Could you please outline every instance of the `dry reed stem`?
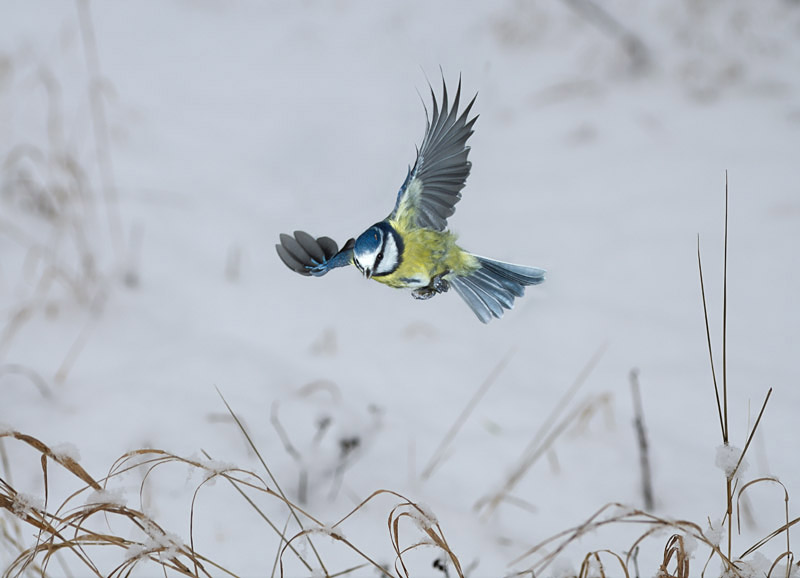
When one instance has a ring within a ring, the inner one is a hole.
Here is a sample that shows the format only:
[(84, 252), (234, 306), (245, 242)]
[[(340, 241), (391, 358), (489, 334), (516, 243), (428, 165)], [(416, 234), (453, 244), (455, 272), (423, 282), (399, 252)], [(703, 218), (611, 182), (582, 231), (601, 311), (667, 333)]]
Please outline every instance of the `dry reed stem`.
[[(636, 538), (627, 551), (623, 566), (629, 570), (633, 554), (642, 543), (652, 537), (659, 530), (672, 528), (693, 537), (708, 547), (713, 555), (719, 557), (729, 570), (738, 575), (738, 570), (719, 548), (719, 546), (707, 538), (701, 527), (692, 522), (684, 520), (670, 520), (639, 510), (632, 510), (621, 503), (609, 503), (598, 510), (583, 523), (561, 532), (537, 544), (509, 563), (514, 565), (535, 554), (541, 553), (542, 557), (527, 569), (535, 576), (540, 575), (552, 562), (559, 555), (570, 545), (586, 535), (609, 525), (622, 524), (644, 525), (646, 530)], [(613, 514), (607, 518), (600, 517), (610, 509), (619, 509), (620, 513)]]
[(634, 425), (637, 436), (642, 487), (642, 492), (645, 510), (651, 511), (654, 507), (654, 501), (652, 485), (652, 475), (650, 466), (648, 441), (644, 421), (644, 413), (639, 384), (638, 373), (638, 369), (633, 369), (629, 374), (632, 392), (634, 409)]
[(772, 573), (783, 558), (787, 558), (786, 565), (786, 569), (785, 578), (790, 578), (791, 574), (794, 557), (792, 552), (787, 551), (783, 553), (777, 558), (773, 562), (767, 574), (767, 578), (771, 577)]
[(98, 322), (107, 297), (106, 291), (101, 287), (94, 296), (87, 315), (87, 319), (79, 331), (53, 378), (55, 383), (60, 384), (64, 382), (75, 363), (78, 357), (86, 345), (91, 334)]
[[(92, 295), (96, 295), (98, 253), (89, 242), (88, 229), (96, 219), (95, 202), (88, 173), (71, 149), (72, 143), (65, 135), (61, 84), (48, 65), (39, 65), (32, 74), (45, 92), (45, 145), (23, 143), (16, 146), (6, 155), (2, 165), (2, 194), (18, 203), (22, 209), (47, 221), (49, 240), (42, 243), (33, 235), (5, 219), (0, 222), (0, 229), (27, 250), (21, 274), (27, 277), (26, 285), (33, 286), (33, 296), (19, 305), (0, 334), (0, 360), (5, 353), (14, 337), (39, 308), (43, 307), (55, 280), (64, 285), (80, 305), (88, 304)], [(122, 239), (122, 221), (116, 196), (109, 135), (103, 100), (109, 82), (101, 77), (98, 53), (88, 0), (77, 0), (78, 22), (89, 74), (89, 100), (99, 171), (103, 190), (111, 243), (119, 265), (124, 247)], [(64, 381), (88, 338), (93, 321), (91, 316), (67, 352), (54, 380), (58, 384)], [(74, 252), (74, 265), (64, 258), (65, 250)]]
[[(279, 417), (280, 400), (275, 399), (271, 405), (270, 420), (286, 451), (298, 465), (299, 470), (298, 493), (298, 501), (302, 504), (307, 503), (308, 471), (303, 455), (292, 442)], [(293, 393), (293, 397), (302, 399), (310, 396), (317, 392), (325, 392), (329, 393), (334, 404), (338, 404), (341, 400), (341, 392), (336, 384), (327, 380), (316, 380), (302, 387)], [(313, 443), (319, 443), (329, 424), (326, 423), (320, 427)]]
[[(643, 542), (653, 537), (659, 529), (670, 528), (683, 532), (671, 536), (666, 543), (659, 576), (669, 576), (675, 578), (686, 578), (690, 575), (689, 558), (685, 548), (684, 536), (691, 536), (709, 548), (709, 556), (700, 574), (704, 576), (709, 563), (715, 556), (723, 563), (726, 573), (735, 576), (742, 576), (737, 564), (779, 535), (786, 532), (786, 549), (773, 562), (768, 574), (769, 577), (781, 561), (786, 560), (786, 578), (790, 575), (794, 559), (789, 538), (789, 529), (800, 522), (800, 517), (790, 520), (788, 504), (789, 496), (784, 485), (773, 478), (758, 478), (743, 485), (738, 491), (736, 502), (737, 526), (740, 522), (740, 503), (746, 490), (755, 484), (773, 482), (784, 488), (784, 524), (748, 548), (735, 560), (731, 558), (732, 540), (733, 497), (738, 485), (737, 473), (759, 426), (772, 392), (770, 387), (765, 398), (753, 427), (749, 433), (743, 450), (731, 474), (726, 477), (726, 513), (722, 523), (728, 526), (727, 553), (723, 553), (719, 545), (708, 538), (697, 524), (683, 520), (671, 520), (636, 510), (625, 512), (625, 506), (616, 503), (608, 504), (593, 514), (584, 523), (559, 533), (539, 543), (511, 562), (515, 565), (533, 554), (541, 554), (541, 558), (524, 572), (536, 577), (569, 545), (588, 533), (610, 524), (641, 524), (648, 527), (632, 544), (624, 561), (618, 557), (627, 576), (630, 561), (636, 563), (635, 556)], [(708, 352), (722, 437), (725, 445), (729, 444), (727, 373), (727, 263), (728, 237), (728, 183), (726, 174), (722, 344), (723, 342), (722, 395), (716, 377), (699, 241), (698, 235), (697, 255)], [(581, 569), (581, 575), (588, 574), (591, 560), (597, 561), (601, 575), (605, 573), (597, 551), (586, 554)], [(604, 519), (600, 517), (611, 508), (618, 508), (624, 511)], [(674, 573), (670, 573), (669, 567), (673, 560), (675, 564)]]
[(48, 399), (52, 397), (52, 392), (45, 379), (37, 372), (32, 368), (20, 364), (12, 363), (0, 365), (0, 379), (6, 375), (22, 375), (36, 388), (43, 397)]
[(96, 153), (103, 187), (104, 201), (110, 234), (118, 263), (122, 263), (125, 248), (124, 243), (122, 219), (119, 210), (116, 182), (115, 181), (110, 133), (106, 117), (104, 98), (104, 87), (108, 84), (100, 69), (99, 55), (89, 0), (76, 0), (80, 33), (83, 44), (84, 54), (90, 78), (90, 101), (91, 119), (94, 132)]
[[(281, 551), (279, 562), (280, 574), (281, 578), (285, 576), (284, 570), (283, 557), (285, 551), (291, 544), (295, 540), (302, 537), (308, 538), (312, 534), (321, 534), (326, 535), (334, 540), (344, 544), (361, 557), (367, 561), (367, 565), (371, 566), (389, 578), (396, 578), (390, 574), (384, 568), (355, 545), (338, 533), (326, 531), (322, 528), (311, 528), (303, 530), (288, 540), (288, 541)], [(330, 578), (332, 575), (327, 570), (324, 570), (326, 578)], [(341, 573), (336, 574), (341, 576)]]
[(58, 463), (89, 486), (96, 490), (100, 490), (101, 486), (72, 458), (66, 455), (56, 454), (45, 444), (36, 438), (16, 431), (10, 431), (6, 432), (0, 432), (0, 439), (6, 437), (18, 440), (30, 446), (43, 455)]
[[(663, 560), (658, 572), (658, 575), (664, 578), (690, 578), (690, 555), (686, 554), (684, 538), (681, 534), (673, 534), (668, 540), (665, 546)], [(669, 565), (674, 557), (675, 561), (675, 570), (672, 574), (669, 570)]]
[[(416, 504), (408, 501), (395, 506), (391, 511), (388, 517), (388, 523), (392, 544), (396, 553), (395, 568), (399, 575), (398, 562), (406, 578), (411, 578), (402, 556), (419, 547), (432, 545), (441, 549), (448, 557), (453, 564), (458, 574), (459, 578), (463, 578), (463, 574), (459, 560), (449, 547), (438, 523), (434, 520)], [(427, 535), (430, 541), (421, 541), (401, 549), (400, 544), (400, 522), (401, 518), (409, 518)], [(410, 511), (402, 510), (409, 507)]]
[[(289, 508), (290, 512), (298, 525), (301, 529), (305, 528), (296, 512), (299, 508), (289, 501), (257, 447), (236, 414), (232, 409), (218, 388), (217, 389), (218, 393), (231, 416), (234, 420), (245, 438), (248, 444), (254, 452), (283, 500)], [(306, 540), (314, 553), (318, 563), (327, 576), (328, 572), (310, 536), (306, 536)]]
[(539, 433), (533, 441), (539, 441), (538, 445), (529, 444), (519, 462), (507, 479), (501, 489), (496, 493), (482, 497), (473, 507), (476, 512), (485, 508), (483, 515), (484, 519), (488, 518), (505, 499), (505, 498), (538, 460), (543, 455), (550, 449), (557, 439), (567, 431), (572, 424), (577, 424), (592, 414), (599, 404), (603, 403), (607, 398), (604, 393), (598, 396), (591, 397), (577, 406), (560, 421), (556, 423), (553, 427), (541, 441), (537, 440)]
[[(253, 472), (232, 466), (220, 469), (216, 469), (196, 460), (184, 458), (158, 449), (144, 449), (128, 452), (116, 460), (104, 482), (113, 477), (135, 469), (146, 468), (139, 490), (140, 502), (142, 502), (144, 489), (147, 480), (157, 467), (170, 463), (179, 463), (206, 472), (209, 476), (194, 490), (190, 512), (190, 544), (193, 548), (194, 540), (193, 535), (195, 502), (201, 487), (216, 477), (221, 477), (229, 482), (257, 513), (271, 528), (283, 542), (287, 542), (285, 531), (281, 531), (245, 492), (243, 487), (272, 497), (292, 508), (317, 525), (321, 525), (321, 522), (295, 504), (287, 503), (283, 496), (271, 490), (262, 478)], [(292, 551), (310, 572), (311, 567), (292, 546)], [(207, 453), (203, 452), (210, 461), (212, 459)], [(247, 480), (251, 477), (255, 482)]]
[[(387, 518), (390, 537), (396, 556), (395, 567), (398, 576), (409, 576), (403, 557), (405, 553), (422, 545), (431, 545), (439, 548), (445, 553), (457, 571), (459, 578), (463, 578), (460, 561), (449, 545), (439, 524), (426, 512), (418, 505), (401, 494), (391, 490), (381, 489), (373, 492), (343, 517), (328, 529), (324, 529), (321, 524), (316, 528), (305, 529), (298, 533), (289, 540), (281, 552), (280, 561), (281, 576), (284, 576), (283, 557), (284, 553), (294, 540), (313, 534), (323, 533), (344, 544), (361, 557), (370, 565), (386, 576), (393, 578), (397, 578), (356, 546), (342, 536), (336, 529), (341, 526), (369, 503), (381, 496), (391, 496), (402, 501), (392, 508)], [(408, 518), (414, 521), (428, 538), (427, 542), (418, 542), (409, 547), (404, 548), (400, 547), (400, 522), (401, 518)], [(430, 522), (423, 525), (421, 520)]]
[(624, 574), (625, 578), (630, 578), (630, 576), (627, 568), (621, 557), (616, 553), (608, 549), (604, 549), (587, 553), (583, 560), (579, 571), (578, 578), (590, 578), (593, 564), (592, 561), (597, 565), (597, 570), (599, 571), (601, 578), (606, 578), (605, 568), (602, 562), (600, 555), (602, 552), (613, 556), (620, 566)]
[[(286, 535), (288, 525), (292, 518), (290, 513), (282, 531), (275, 525), (263, 511), (243, 489), (232, 478), (224, 476), (225, 478), (248, 503), (251, 508), (262, 518), (281, 539), (278, 546), (271, 576), (274, 576), (278, 561), (278, 557), (281, 550), (281, 544), (288, 542)], [(312, 568), (297, 550), (291, 546), (291, 551), (295, 554), (301, 563), (305, 566), (307, 570), (312, 571)], [(203, 453), (209, 460), (211, 458), (203, 449)], [(259, 478), (250, 471), (248, 474)]]
[(434, 470), (442, 461), (446, 450), (453, 441), (463, 425), (488, 391), (508, 364), (516, 352), (516, 348), (512, 348), (506, 355), (492, 370), (476, 391), (462, 411), (458, 416), (440, 443), (434, 451), (428, 463), (422, 472), (420, 478), (425, 481), (431, 476)]
[(490, 516), (503, 500), (504, 496), (512, 491), (518, 482), (522, 479), (529, 469), (566, 428), (569, 423), (580, 415), (580, 411), (574, 411), (558, 424), (559, 415), (563, 412), (577, 392), (585, 382), (590, 374), (605, 352), (608, 344), (604, 344), (599, 348), (582, 369), (575, 380), (556, 405), (551, 413), (536, 433), (523, 452), (518, 464), (506, 480), (502, 489), (495, 494), (482, 498), (475, 504), (474, 508), (477, 512), (485, 506), (484, 518)]
[[(139, 561), (145, 559), (152, 560), (164, 568), (188, 576), (211, 576), (206, 567), (231, 575), (229, 571), (184, 545), (176, 542), (152, 519), (140, 511), (109, 501), (90, 502), (79, 506), (72, 506), (73, 500), (88, 489), (102, 491), (109, 478), (103, 479), (103, 487), (96, 481), (72, 458), (54, 453), (48, 446), (33, 436), (11, 431), (0, 435), (26, 444), (39, 453), (45, 494), (44, 506), (39, 507), (20, 495), (4, 480), (0, 479), (0, 507), (18, 520), (38, 530), (34, 546), (23, 549), (19, 540), (13, 540), (19, 553), (2, 575), (9, 578), (19, 576), (31, 567), (44, 577), (52, 557), (63, 551), (71, 552), (90, 573), (97, 576), (127, 576)], [(54, 461), (87, 485), (72, 493), (53, 513), (48, 509), (49, 489), (48, 458)], [(87, 550), (91, 547), (110, 547), (135, 552), (109, 573), (105, 574), (94, 564)], [(124, 538), (119, 535), (92, 530), (87, 524), (99, 515), (110, 528), (109, 517), (125, 520), (148, 537), (145, 541)]]
[[(283, 547), (283, 543), (289, 543), (285, 539), (284, 542), (279, 542), (278, 545), (275, 556), (272, 569), (270, 574), (270, 578), (274, 578), (276, 572), (278, 567), (281, 552)], [(287, 533), (289, 525), (292, 519), (291, 515), (288, 515), (281, 534), (283, 537)], [(303, 562), (305, 562), (299, 554), (295, 552), (298, 558)], [(306, 566), (309, 571), (311, 571), (311, 567), (306, 563)]]

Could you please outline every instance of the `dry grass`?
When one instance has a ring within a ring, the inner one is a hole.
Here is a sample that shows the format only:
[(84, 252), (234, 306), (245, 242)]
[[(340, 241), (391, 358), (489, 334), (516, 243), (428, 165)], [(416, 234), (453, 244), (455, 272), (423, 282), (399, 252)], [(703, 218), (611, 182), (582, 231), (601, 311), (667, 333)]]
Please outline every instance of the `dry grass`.
[[(464, 577), (458, 557), (452, 551), (438, 522), (430, 512), (401, 494), (388, 490), (375, 491), (332, 526), (327, 525), (287, 498), (236, 415), (231, 410), (231, 415), (263, 465), (270, 483), (254, 472), (215, 462), (186, 458), (159, 449), (142, 449), (126, 453), (117, 460), (104, 478), (96, 480), (71, 457), (59, 454), (36, 438), (16, 431), (3, 432), (0, 438), (26, 444), (39, 455), (45, 498), (43, 503), (19, 493), (6, 481), (9, 471), (0, 478), (0, 541), (9, 549), (18, 553), (2, 576), (11, 577), (32, 574), (47, 576), (54, 559), (73, 574), (75, 561), (87, 572), (97, 576), (129, 576), (141, 562), (149, 561), (162, 567), (165, 575), (210, 576), (216, 574), (236, 575), (196, 550), (194, 545), (195, 507), (201, 489), (219, 477), (226, 480), (268, 525), (281, 543), (273, 573), (284, 577), (287, 558), (295, 559), (310, 575), (315, 573), (330, 577), (347, 575), (369, 566), (380, 574), (391, 578), (410, 577), (405, 557), (412, 551), (423, 546), (438, 548), (459, 577)], [(205, 479), (194, 489), (191, 501), (189, 543), (185, 544), (141, 510), (128, 507), (105, 497), (115, 495), (109, 491), (119, 477), (134, 470), (141, 471), (140, 500), (145, 492), (145, 485), (155, 470), (169, 464), (187, 466), (202, 473)], [(344, 537), (344, 527), (378, 497), (391, 497), (395, 502), (387, 514), (388, 538), (395, 555), (394, 570), (382, 565), (370, 554)], [(314, 541), (317, 536), (324, 536), (349, 549), (364, 562), (343, 569), (328, 569)], [(54, 509), (49, 503), (49, 462), (54, 462), (83, 484)], [(289, 520), (280, 529), (253, 499), (259, 495), (284, 505), (298, 529), (291, 537), (287, 533)], [(118, 562), (110, 567), (100, 567), (93, 558), (97, 548), (119, 549)], [(36, 536), (32, 545), (26, 545), (23, 538), (31, 528)], [(0, 447), (5, 470), (9, 467), (4, 445)], [(305, 542), (307, 548), (297, 548), (298, 542)], [(81, 505), (79, 498), (88, 499)]]

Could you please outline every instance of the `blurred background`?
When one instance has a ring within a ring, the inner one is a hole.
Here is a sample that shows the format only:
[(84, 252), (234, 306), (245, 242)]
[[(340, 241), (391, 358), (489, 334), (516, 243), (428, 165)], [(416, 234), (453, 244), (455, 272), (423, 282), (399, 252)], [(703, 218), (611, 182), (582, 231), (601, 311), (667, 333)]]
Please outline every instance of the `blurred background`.
[[(99, 479), (124, 452), (149, 447), (221, 460), (251, 470), (261, 467), (219, 398), (218, 389), (242, 421), (289, 497), (328, 524), (343, 516), (376, 489), (392, 489), (430, 508), (471, 576), (499, 576), (531, 568), (536, 556), (511, 564), (534, 544), (582, 521), (608, 501), (643, 507), (629, 372), (637, 368), (649, 441), (656, 514), (706, 524), (725, 514), (725, 476), (713, 463), (722, 438), (709, 363), (697, 260), (699, 234), (717, 376), (722, 374), (723, 241), (726, 177), (729, 191), (727, 370), (731, 443), (743, 447), (769, 387), (775, 388), (749, 452), (746, 479), (777, 474), (793, 497), (800, 496), (798, 355), (800, 351), (800, 6), (796, 1), (629, 1), (368, 2), (357, 0), (278, 2), (179, 0), (128, 3), (35, 1), (0, 3), (0, 430), (24, 432), (63, 449)], [(344, 242), (387, 215), (423, 136), (430, 88), (454, 87), (461, 77), (465, 95), (477, 94), (471, 175), (450, 225), (470, 252), (548, 269), (548, 283), (532, 288), (503, 319), (484, 327), (454, 293), (419, 302), (343, 268), (321, 279), (302, 278), (285, 268), (273, 250), (279, 234), (300, 229)], [(194, 515), (195, 548), (241, 575), (269, 573), (279, 541), (230, 487), (217, 483)], [(188, 543), (189, 501), (197, 482), (178, 466), (150, 480), (141, 502), (136, 474), (115, 482), (132, 507), (141, 508)], [(385, 523), (390, 499), (360, 511), (342, 530), (383, 565), (395, 560)], [(5, 439), (2, 476), (35, 497), (45, 491), (37, 455)], [(739, 552), (783, 523), (783, 496), (765, 488), (743, 530)], [(627, 549), (626, 531), (611, 530), (587, 548)], [(432, 548), (415, 553), (423, 575), (445, 575), (431, 566), (438, 553)], [(326, 555), (332, 566), (346, 568), (353, 553), (333, 544)], [(580, 567), (582, 554), (564, 555), (553, 575), (566, 575)], [(73, 488), (52, 478), (51, 504)], [(19, 554), (7, 543), (0, 551), (0, 568)], [(502, 494), (506, 500), (487, 511), (485, 498)], [(271, 504), (280, 526), (286, 507)], [(660, 561), (663, 539), (651, 549)]]

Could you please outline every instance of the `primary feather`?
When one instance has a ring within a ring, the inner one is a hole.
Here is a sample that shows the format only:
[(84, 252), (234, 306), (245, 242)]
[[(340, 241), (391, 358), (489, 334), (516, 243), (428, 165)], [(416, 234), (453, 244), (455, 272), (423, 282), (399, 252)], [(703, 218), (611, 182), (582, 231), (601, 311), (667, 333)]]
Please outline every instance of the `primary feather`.
[(478, 117), (468, 118), (476, 97), (471, 100), (459, 116), (458, 111), (461, 95), (461, 79), (451, 108), (448, 99), (447, 90), (444, 81), (441, 110), (432, 89), (433, 109), (432, 115), (426, 119), (426, 132), (414, 165), (409, 171), (405, 181), (398, 194), (395, 208), (388, 219), (399, 222), (410, 221), (411, 225), (443, 232), (447, 225), (447, 220), (455, 211), (455, 206), (461, 198), (461, 192), (472, 167), (468, 159), (470, 147), (466, 146), (467, 139), (473, 134), (473, 126)]
[(355, 239), (349, 239), (340, 251), (336, 242), (329, 237), (324, 236), (316, 238), (303, 231), (295, 231), (293, 236), (285, 234), (280, 234), (280, 244), (276, 244), (276, 250), (280, 258), (287, 267), (304, 276), (322, 276), (332, 269), (352, 264), (352, 251)]

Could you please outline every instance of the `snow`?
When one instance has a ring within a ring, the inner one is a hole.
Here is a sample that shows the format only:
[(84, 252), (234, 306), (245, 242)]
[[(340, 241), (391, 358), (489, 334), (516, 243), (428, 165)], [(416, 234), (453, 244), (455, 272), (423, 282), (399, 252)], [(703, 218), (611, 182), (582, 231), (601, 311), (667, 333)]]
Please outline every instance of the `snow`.
[(726, 528), (723, 524), (721, 519), (716, 519), (712, 521), (710, 519), (704, 534), (708, 541), (712, 544), (719, 546), (726, 535)]
[(426, 504), (417, 502), (413, 507), (409, 509), (409, 513), (421, 529), (424, 531), (434, 527), (438, 525), (438, 521), (432, 509)]
[(88, 494), (85, 501), (86, 504), (113, 504), (119, 506), (127, 506), (127, 497), (125, 491), (121, 488), (116, 488), (111, 490), (107, 489), (101, 490), (95, 490)]
[(148, 535), (144, 542), (140, 544), (134, 544), (127, 548), (123, 559), (128, 560), (142, 557), (144, 555), (152, 553), (157, 553), (159, 559), (163, 561), (168, 561), (177, 557), (183, 547), (182, 541), (177, 535), (167, 532), (163, 533), (155, 528), (148, 528), (147, 525), (143, 528)]
[(19, 492), (13, 496), (13, 501), (11, 507), (13, 512), (20, 516), (24, 516), (31, 515), (35, 511), (41, 511), (44, 507), (44, 500), (37, 496), (22, 492)]
[(237, 468), (236, 464), (219, 460), (211, 460), (202, 460), (202, 466), (205, 471), (204, 482), (208, 485), (212, 485), (216, 482), (217, 476), (228, 472)]
[(64, 442), (50, 447), (50, 449), (57, 458), (62, 459), (70, 459), (76, 462), (80, 462), (81, 458), (80, 452), (74, 444), (69, 442)]
[(698, 547), (698, 541), (693, 535), (689, 534), (684, 534), (683, 537), (684, 550), (689, 557), (693, 557), (694, 552), (696, 552)]
[(337, 528), (329, 524), (325, 524), (319, 528), (319, 532), (326, 535), (330, 536), (336, 539), (346, 539), (343, 533)]
[(729, 444), (724, 444), (717, 447), (715, 461), (715, 465), (723, 471), (727, 479), (733, 479), (746, 471), (749, 465), (745, 457), (743, 458), (741, 449)]
[[(65, 452), (101, 481), (124, 452), (155, 447), (195, 459), (209, 468), (187, 482), (184, 464), (141, 465), (103, 481), (109, 492), (143, 509), (165, 530), (188, 538), (192, 493), (205, 477), (237, 465), (279, 491), (319, 522), (347, 519), (335, 528), (388, 569), (396, 560), (386, 519), (405, 500), (421, 507), (474, 578), (527, 570), (539, 553), (508, 566), (535, 544), (583, 522), (610, 501), (642, 509), (639, 460), (628, 374), (638, 367), (657, 516), (707, 526), (726, 512), (726, 487), (713, 456), (722, 439), (708, 356), (696, 252), (700, 240), (717, 381), (722, 381), (722, 258), (725, 177), (729, 188), (727, 380), (730, 446), (743, 447), (769, 387), (774, 388), (737, 483), (776, 474), (787, 488), (792, 518), (800, 492), (798, 408), (800, 192), (800, 8), (793, 2), (611, 0), (600, 4), (646, 45), (636, 61), (617, 38), (563, 2), (370, 3), (363, 0), (279, 3), (211, 0), (89, 4), (103, 79), (90, 79), (76, 4), (34, 0), (9, 4), (0, 19), (0, 394), (0, 429), (71, 444)], [(423, 303), (341, 268), (320, 279), (297, 276), (284, 267), (273, 250), (279, 234), (299, 229), (345, 241), (388, 214), (423, 133), (428, 80), (440, 91), (440, 68), (450, 87), (461, 73), (464, 94), (478, 93), (469, 180), (450, 223), (465, 248), (490, 257), (545, 268), (549, 280), (533, 288), (502, 318), (484, 327), (452, 291)], [(267, 575), (282, 540), (236, 490), (243, 488), (274, 525), (291, 537), (302, 531), (281, 498), (220, 477), (196, 502), (192, 530), (196, 551), (240, 575)], [(732, 536), (735, 557), (784, 522), (784, 496), (759, 484), (747, 491), (753, 518)], [(637, 537), (630, 526), (609, 524), (587, 533), (540, 574), (568, 576), (591, 550), (625, 551)], [(39, 454), (21, 440), (0, 439), (13, 487), (29, 496), (45, 495)], [(566, 416), (585, 403), (490, 515), (474, 506), (503, 487), (552, 415)], [(429, 478), (419, 476), (475, 393), (512, 349), (516, 352), (469, 415)], [(47, 465), (49, 510), (84, 485), (58, 463)], [(110, 164), (97, 159), (90, 85), (101, 91), (110, 142)], [(332, 573), (361, 563), (341, 541), (320, 539), (321, 558)], [(655, 575), (672, 528), (643, 543), (638, 559), (641, 575)], [(441, 550), (425, 547), (404, 556), (414, 575), (428, 575)], [(605, 346), (602, 357), (563, 411), (557, 405), (589, 359)], [(405, 519), (399, 526), (402, 547), (427, 537)], [(217, 387), (240, 419), (271, 476), (221, 402)], [(785, 544), (783, 533), (757, 551), (773, 562)], [(90, 553), (106, 571), (122, 562), (113, 550)], [(300, 562), (285, 552), (286, 575), (311, 575)], [(110, 167), (116, 200), (108, 198), (102, 175)], [(289, 451), (271, 418), (274, 406), (291, 447)], [(0, 569), (17, 555), (0, 546)], [(698, 540), (692, 571), (708, 550)], [(316, 560), (306, 542), (296, 541), (306, 560)], [(305, 530), (323, 526), (298, 513)], [(715, 540), (728, 545), (718, 521)]]
[[(772, 561), (767, 559), (764, 555), (759, 552), (755, 552), (752, 556), (741, 563), (739, 567), (741, 574), (744, 578), (758, 578), (770, 575), (770, 569), (772, 565)], [(775, 576), (785, 576), (785, 564), (783, 570), (777, 568), (773, 571)]]

